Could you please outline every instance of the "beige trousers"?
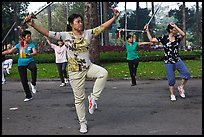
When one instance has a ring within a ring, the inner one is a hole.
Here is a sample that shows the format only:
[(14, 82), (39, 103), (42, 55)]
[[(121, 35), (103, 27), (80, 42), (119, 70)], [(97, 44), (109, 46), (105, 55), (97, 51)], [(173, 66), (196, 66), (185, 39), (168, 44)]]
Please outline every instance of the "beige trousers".
[(79, 123), (87, 122), (86, 117), (85, 100), (86, 96), (85, 91), (85, 79), (87, 78), (91, 78), (96, 79), (93, 87), (93, 91), (91, 94), (92, 98), (93, 98), (96, 100), (98, 100), (107, 80), (108, 74), (107, 70), (102, 67), (95, 64), (91, 64), (87, 70), (78, 72), (68, 72), (69, 76), (70, 84), (73, 90), (74, 95), (75, 103), (76, 110), (79, 121)]

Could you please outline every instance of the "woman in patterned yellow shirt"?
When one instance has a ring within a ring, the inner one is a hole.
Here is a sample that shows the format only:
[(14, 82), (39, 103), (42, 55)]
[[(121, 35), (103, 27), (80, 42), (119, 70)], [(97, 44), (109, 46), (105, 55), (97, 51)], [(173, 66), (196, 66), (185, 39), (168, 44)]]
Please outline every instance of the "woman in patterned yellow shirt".
[(97, 27), (92, 29), (82, 30), (83, 24), (83, 19), (81, 15), (77, 14), (73, 14), (69, 16), (68, 21), (67, 32), (56, 32), (47, 30), (36, 24), (35, 24), (30, 15), (26, 17), (24, 21), (26, 22), (35, 29), (42, 34), (49, 37), (57, 40), (62, 39), (67, 47), (68, 63), (68, 71), (70, 84), (73, 90), (75, 100), (75, 104), (76, 110), (80, 125), (80, 133), (84, 133), (88, 132), (87, 127), (86, 112), (84, 103), (85, 101), (85, 77), (96, 79), (93, 88), (93, 92), (88, 96), (89, 104), (89, 114), (93, 114), (95, 108), (97, 108), (96, 100), (98, 100), (102, 91), (103, 90), (108, 76), (108, 72), (102, 67), (92, 63), (90, 60), (89, 48), (90, 42), (92, 38), (97, 36), (110, 26), (121, 13), (117, 10), (112, 8), (114, 15), (113, 17), (104, 23)]

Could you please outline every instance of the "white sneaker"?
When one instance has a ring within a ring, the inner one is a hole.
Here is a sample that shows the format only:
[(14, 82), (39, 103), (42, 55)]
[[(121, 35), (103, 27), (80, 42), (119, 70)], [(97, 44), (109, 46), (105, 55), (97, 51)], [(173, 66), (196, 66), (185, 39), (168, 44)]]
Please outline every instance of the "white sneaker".
[(32, 98), (25, 98), (24, 101), (25, 102), (32, 100), (34, 98), (30, 97)]
[(89, 113), (92, 114), (94, 113), (94, 109), (97, 109), (97, 105), (95, 101), (91, 96), (91, 95), (88, 96), (89, 106)]
[(176, 99), (175, 95), (171, 95), (170, 98), (171, 96), (171, 101), (175, 101)]
[(179, 95), (183, 98), (185, 98), (185, 93), (184, 89), (179, 86), (178, 87)]
[(87, 133), (88, 132), (87, 128), (87, 124), (84, 122), (85, 123), (81, 123), (80, 126), (80, 133)]
[(66, 78), (64, 79), (66, 84), (68, 83), (68, 79)]
[(32, 85), (32, 83), (30, 83), (32, 91), (32, 93), (34, 93), (35, 95), (36, 91), (36, 86)]
[(2, 81), (2, 85), (6, 84), (6, 81)]
[(60, 86), (61, 87), (66, 86), (66, 84), (65, 83), (61, 83)]

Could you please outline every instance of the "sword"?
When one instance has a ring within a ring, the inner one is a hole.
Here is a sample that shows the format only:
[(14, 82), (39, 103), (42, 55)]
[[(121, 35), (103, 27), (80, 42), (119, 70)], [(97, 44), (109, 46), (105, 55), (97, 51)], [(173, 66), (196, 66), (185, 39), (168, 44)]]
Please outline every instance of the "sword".
[(148, 23), (146, 24), (149, 25), (151, 21), (158, 11), (162, 3), (162, 1), (153, 15), (152, 15)]
[(2, 45), (4, 41), (7, 37), (10, 32), (15, 25), (16, 23), (15, 21), (14, 23), (11, 27), (9, 31), (8, 31), (6, 35), (2, 41)]
[[(36, 16), (49, 6), (54, 2), (51, 2), (47, 4), (39, 10), (34, 13), (33, 12), (29, 15), (31, 15), (31, 18), (36, 19), (38, 18)], [(29, 21), (28, 19), (27, 23)], [(26, 23), (25, 21), (24, 24)]]
[[(129, 31), (140, 32), (144, 33), (144, 31), (142, 30), (136, 30), (126, 29), (122, 29), (122, 31)], [(120, 29), (117, 29), (118, 32)]]

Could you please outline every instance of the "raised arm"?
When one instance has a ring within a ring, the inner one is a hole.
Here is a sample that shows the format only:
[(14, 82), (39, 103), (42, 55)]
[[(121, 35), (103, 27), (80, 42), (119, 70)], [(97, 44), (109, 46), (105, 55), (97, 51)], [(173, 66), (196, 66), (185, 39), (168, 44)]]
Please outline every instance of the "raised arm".
[(32, 19), (30, 15), (29, 15), (25, 17), (24, 21), (36, 30), (40, 33), (45, 36), (49, 36), (49, 31), (46, 29), (36, 24), (35, 23), (33, 19)]
[(112, 25), (112, 24), (115, 20), (116, 19), (119, 17), (120, 13), (119, 11), (113, 8), (111, 8), (114, 14), (114, 16), (110, 19), (104, 23), (100, 25), (105, 29), (106, 29)]
[(47, 42), (50, 47), (52, 43), (50, 41), (47, 36), (43, 36), (45, 37)]
[(125, 45), (125, 41), (121, 38), (121, 33), (122, 29), (120, 29), (119, 32), (119, 39), (123, 45)]
[(146, 24), (144, 27), (145, 32), (146, 31), (149, 41), (154, 43), (157, 42), (159, 41), (155, 38), (152, 38), (151, 34), (150, 33), (148, 25)]
[(176, 29), (180, 35), (180, 37), (182, 40), (185, 35), (185, 33), (174, 23), (170, 23), (170, 25)]

